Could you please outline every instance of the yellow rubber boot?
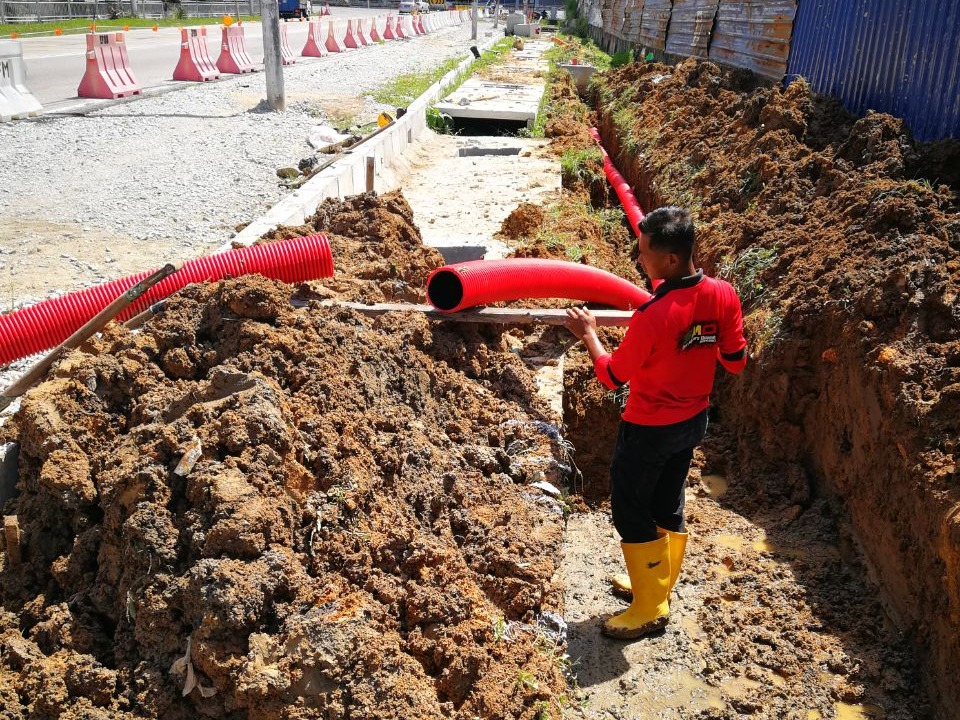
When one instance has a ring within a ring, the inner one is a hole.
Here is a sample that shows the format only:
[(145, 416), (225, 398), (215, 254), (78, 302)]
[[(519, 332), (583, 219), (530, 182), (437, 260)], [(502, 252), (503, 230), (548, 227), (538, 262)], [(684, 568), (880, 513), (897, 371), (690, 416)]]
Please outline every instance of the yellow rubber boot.
[(670, 538), (664, 531), (657, 540), (646, 543), (621, 543), (633, 593), (631, 604), (625, 612), (608, 618), (601, 627), (602, 634), (619, 639), (635, 639), (662, 629), (667, 623), (669, 616), (670, 569), (669, 550)]
[[(682, 563), (689, 534), (670, 531), (658, 527), (658, 532), (666, 533), (669, 537), (671, 575), (670, 586), (671, 592), (677, 581)], [(632, 592), (629, 574), (617, 574), (611, 580), (613, 593), (617, 595), (628, 599), (632, 597)]]

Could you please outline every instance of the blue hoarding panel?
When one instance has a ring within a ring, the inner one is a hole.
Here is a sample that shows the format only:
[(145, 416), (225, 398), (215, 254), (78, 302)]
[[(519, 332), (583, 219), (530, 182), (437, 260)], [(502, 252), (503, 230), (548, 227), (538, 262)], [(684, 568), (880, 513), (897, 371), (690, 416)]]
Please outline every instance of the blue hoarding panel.
[(960, 136), (960, 0), (800, 0), (795, 18), (788, 67), (789, 76), (804, 76), (817, 92), (837, 96), (851, 111), (861, 114), (870, 109), (905, 118), (917, 139), (928, 140)]

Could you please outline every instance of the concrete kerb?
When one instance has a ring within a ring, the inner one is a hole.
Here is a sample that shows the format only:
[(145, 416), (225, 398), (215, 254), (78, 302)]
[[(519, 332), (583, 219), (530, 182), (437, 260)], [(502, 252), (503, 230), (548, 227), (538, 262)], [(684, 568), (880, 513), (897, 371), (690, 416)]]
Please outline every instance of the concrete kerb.
[[(476, 59), (471, 52), (458, 66), (447, 73), (408, 106), (406, 114), (377, 136), (346, 152), (344, 157), (323, 170), (247, 226), (230, 241), (217, 249), (215, 253), (225, 252), (239, 245), (246, 246), (252, 245), (264, 235), (279, 226), (301, 225), (314, 212), (322, 200), (331, 197), (344, 197), (367, 191), (368, 161), (372, 157), (374, 190), (382, 172), (400, 158), (410, 145), (427, 130), (426, 109), (443, 95), (462, 73), (467, 72)], [(492, 36), (477, 48), (484, 51), (492, 46), (500, 37), (494, 32)]]

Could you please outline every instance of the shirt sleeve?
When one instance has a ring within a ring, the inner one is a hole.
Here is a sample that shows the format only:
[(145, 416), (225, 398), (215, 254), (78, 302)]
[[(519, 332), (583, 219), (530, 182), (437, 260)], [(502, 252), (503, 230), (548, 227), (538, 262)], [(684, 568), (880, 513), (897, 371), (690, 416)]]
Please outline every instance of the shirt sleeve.
[(719, 363), (728, 371), (734, 374), (739, 374), (746, 366), (746, 342), (743, 332), (742, 310), (740, 300), (732, 286), (726, 284), (725, 290), (719, 341), (717, 350)]
[(644, 322), (640, 313), (635, 313), (631, 321), (623, 340), (614, 352), (599, 356), (594, 363), (594, 368), (597, 378), (605, 387), (614, 390), (626, 384), (647, 359), (652, 348), (650, 332), (645, 332)]

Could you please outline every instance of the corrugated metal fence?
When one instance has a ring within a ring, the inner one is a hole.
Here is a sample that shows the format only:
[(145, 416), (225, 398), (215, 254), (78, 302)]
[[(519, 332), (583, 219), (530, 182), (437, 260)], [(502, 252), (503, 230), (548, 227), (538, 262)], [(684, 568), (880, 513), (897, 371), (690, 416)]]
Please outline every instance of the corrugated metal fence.
[(872, 109), (905, 118), (917, 139), (926, 140), (960, 136), (960, 1), (950, 0), (801, 0), (796, 17), (788, 73), (804, 76), (817, 91), (840, 98), (849, 109), (860, 114)]
[(710, 59), (724, 65), (747, 68), (774, 82), (801, 74), (817, 92), (838, 97), (850, 110), (860, 113), (873, 109), (906, 118), (918, 140), (960, 137), (960, 0), (704, 0), (581, 0), (581, 7), (591, 26), (591, 36), (610, 52), (631, 50), (666, 61), (692, 56)]

